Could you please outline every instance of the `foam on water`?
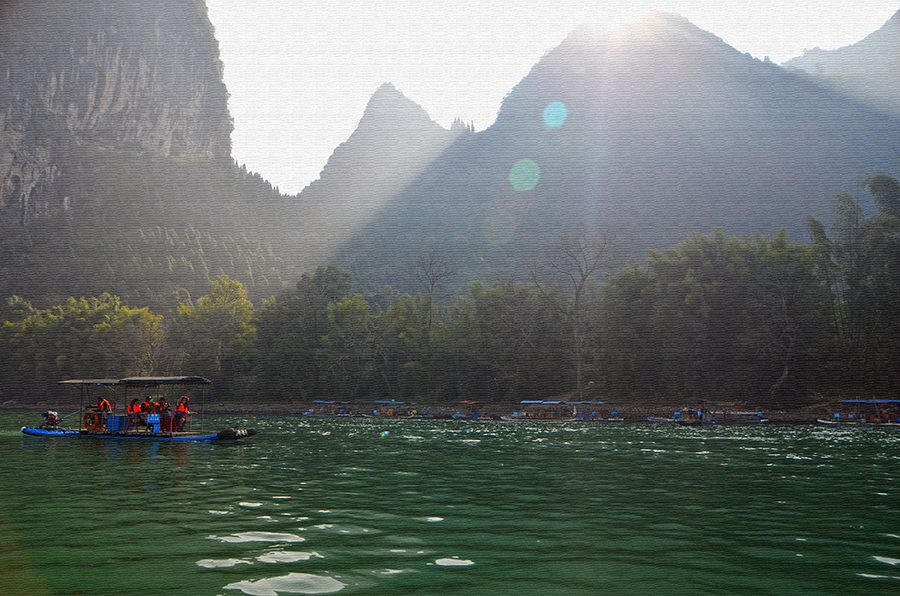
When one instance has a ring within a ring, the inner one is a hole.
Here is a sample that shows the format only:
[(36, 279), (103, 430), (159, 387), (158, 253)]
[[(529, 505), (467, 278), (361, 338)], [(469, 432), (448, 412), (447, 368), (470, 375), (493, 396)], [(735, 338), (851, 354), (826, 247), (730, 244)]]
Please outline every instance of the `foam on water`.
[(291, 563), (301, 561), (307, 561), (314, 557), (317, 558), (325, 558), (317, 552), (277, 551), (270, 551), (258, 557), (255, 560), (266, 563)]
[(218, 560), (214, 559), (203, 559), (196, 562), (197, 566), (205, 568), (224, 568), (233, 567), (240, 564), (252, 564), (250, 561), (231, 558), (233, 559), (222, 559)]
[(344, 588), (345, 584), (333, 578), (329, 577), (303, 573), (289, 573), (288, 575), (257, 580), (247, 580), (231, 583), (222, 588), (226, 590), (239, 590), (250, 596), (278, 596), (280, 592), (307, 594), (321, 594), (337, 592)]
[(434, 564), (440, 566), (468, 566), (475, 565), (473, 561), (465, 559), (460, 559), (457, 557), (453, 557), (451, 558), (442, 558), (435, 560)]
[(220, 541), (226, 543), (263, 542), (302, 542), (306, 539), (295, 534), (283, 533), (275, 533), (259, 531), (246, 532), (233, 534), (229, 536), (219, 536), (209, 535), (208, 539)]

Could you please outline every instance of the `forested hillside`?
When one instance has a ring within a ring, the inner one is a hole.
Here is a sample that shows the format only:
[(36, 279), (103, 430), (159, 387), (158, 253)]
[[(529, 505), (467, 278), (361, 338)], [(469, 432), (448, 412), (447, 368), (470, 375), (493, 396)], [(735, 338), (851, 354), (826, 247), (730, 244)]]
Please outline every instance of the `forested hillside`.
[[(89, 296), (111, 291), (129, 302), (164, 312), (171, 307), (174, 294), (199, 296), (210, 281), (223, 273), (242, 281), (255, 301), (268, 297), (299, 276), (303, 262), (283, 241), (286, 232), (278, 215), (290, 207), (290, 198), (281, 196), (268, 182), (231, 164), (220, 166), (201, 158), (177, 158), (108, 151), (89, 146), (78, 149), (80, 168), (60, 181), (71, 195), (64, 208), (34, 221), (0, 241), (0, 288), (5, 296), (20, 295), (39, 305), (51, 305), (71, 296)], [(258, 211), (265, 210), (272, 224), (261, 228)]]
[[(129, 308), (115, 295), (68, 301), (49, 309), (36, 309), (21, 299), (9, 299), (0, 315), (7, 320), (0, 333), (0, 347), (9, 354), (0, 382), (4, 400), (16, 400), (25, 387), (50, 394), (56, 381), (65, 377), (197, 374), (213, 379), (220, 399), (301, 405), (320, 399), (367, 405), (380, 398), (437, 406), (471, 399), (488, 408), (499, 403), (564, 395), (623, 404), (675, 406), (698, 399), (746, 403), (758, 407), (796, 408), (830, 396), (893, 396), (898, 379), (900, 314), (900, 183), (894, 178), (878, 173), (865, 180), (879, 211), (866, 219), (854, 198), (839, 194), (834, 203), (835, 222), (830, 231), (816, 217), (807, 220), (813, 244), (792, 242), (784, 229), (771, 236), (692, 235), (673, 249), (651, 252), (645, 265), (635, 261), (616, 267), (612, 240), (579, 227), (564, 235), (535, 267), (557, 274), (558, 283), (547, 286), (537, 269), (531, 282), (470, 283), (467, 291), (443, 306), (435, 293), (439, 281), (458, 274), (441, 256), (421, 260), (409, 273), (420, 286), (415, 294), (386, 291), (370, 298), (354, 290), (351, 273), (333, 265), (302, 275), (296, 285), (260, 303), (251, 303), (242, 284), (224, 274), (211, 281), (203, 295), (161, 315), (145, 308)], [(168, 234), (166, 242), (202, 252), (203, 238), (192, 233)]]

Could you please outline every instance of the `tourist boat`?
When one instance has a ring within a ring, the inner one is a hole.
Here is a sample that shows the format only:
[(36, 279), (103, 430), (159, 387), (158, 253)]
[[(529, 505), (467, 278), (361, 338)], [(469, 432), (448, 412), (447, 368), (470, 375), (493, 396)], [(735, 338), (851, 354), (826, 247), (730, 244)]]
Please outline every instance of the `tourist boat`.
[(832, 419), (817, 419), (817, 422), (824, 424), (859, 425), (900, 426), (900, 400), (870, 399), (851, 399), (842, 401), (840, 403), (853, 404), (853, 412), (835, 412)]
[(715, 424), (715, 419), (711, 416), (711, 412), (706, 407), (708, 402), (701, 400), (697, 400), (697, 405), (701, 406), (699, 409), (691, 408), (686, 408), (680, 412), (676, 412), (674, 416), (676, 423), (682, 426), (703, 426)]
[[(37, 427), (22, 427), (21, 431), (26, 435), (52, 437), (82, 437), (108, 439), (139, 439), (161, 441), (198, 441), (233, 440), (256, 435), (256, 429), (227, 428), (216, 432), (204, 430), (202, 408), (199, 414), (200, 421), (197, 429), (194, 425), (195, 411), (185, 416), (182, 424), (176, 416), (164, 413), (141, 413), (120, 415), (116, 414), (116, 403), (119, 389), (123, 390), (124, 397), (123, 402), (128, 403), (128, 389), (144, 393), (180, 386), (202, 387), (212, 383), (203, 377), (131, 377), (120, 379), (78, 379), (59, 381), (64, 385), (77, 386), (80, 391), (80, 408), (68, 416), (59, 417), (56, 411), (44, 412), (45, 423)], [(64, 419), (76, 414), (82, 414), (81, 423), (77, 428), (63, 426)], [(95, 400), (90, 397), (91, 389), (101, 388), (112, 392), (112, 402), (104, 395)], [(108, 410), (96, 405), (105, 401), (109, 406)]]
[(688, 407), (674, 413), (671, 419), (648, 417), (647, 420), (651, 422), (674, 422), (682, 426), (703, 426), (716, 425), (755, 424), (767, 422), (762, 412), (746, 410), (742, 404), (716, 404), (703, 400), (697, 400), (696, 404), (700, 408)]

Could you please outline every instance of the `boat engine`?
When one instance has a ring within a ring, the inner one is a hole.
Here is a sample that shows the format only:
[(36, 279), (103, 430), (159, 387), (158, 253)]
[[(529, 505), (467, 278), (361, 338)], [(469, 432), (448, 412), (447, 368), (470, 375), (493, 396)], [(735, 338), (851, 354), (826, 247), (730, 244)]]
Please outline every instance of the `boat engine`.
[(237, 439), (256, 435), (257, 433), (256, 429), (252, 428), (248, 429), (242, 429), (235, 427), (233, 428), (227, 428), (217, 433), (218, 439)]
[(60, 420), (56, 411), (49, 410), (41, 414), (44, 419), (45, 417), (45, 422), (40, 427), (41, 429), (48, 430), (57, 430), (58, 424)]

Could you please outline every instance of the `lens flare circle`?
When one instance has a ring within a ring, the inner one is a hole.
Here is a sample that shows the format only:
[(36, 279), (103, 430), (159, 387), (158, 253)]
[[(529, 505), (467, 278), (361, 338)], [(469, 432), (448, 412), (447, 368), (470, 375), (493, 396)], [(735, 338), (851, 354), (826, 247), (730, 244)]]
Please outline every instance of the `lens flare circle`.
[(530, 159), (522, 159), (517, 161), (510, 171), (509, 176), (510, 183), (515, 190), (522, 192), (532, 190), (538, 184), (541, 174), (540, 169), (537, 163)]
[(557, 101), (553, 101), (546, 106), (543, 112), (543, 120), (546, 125), (551, 128), (558, 128), (564, 123), (567, 117), (567, 107), (563, 102)]

